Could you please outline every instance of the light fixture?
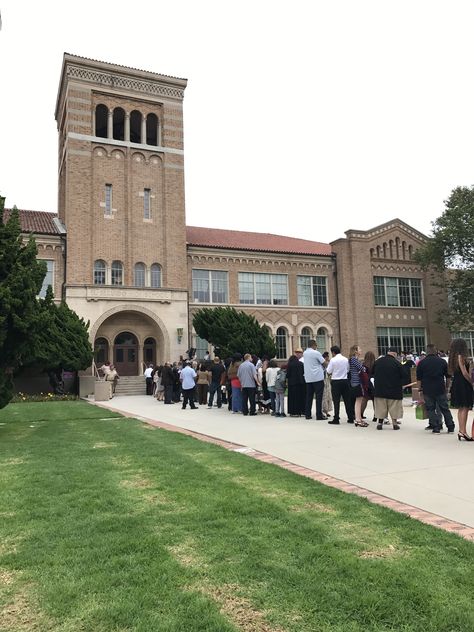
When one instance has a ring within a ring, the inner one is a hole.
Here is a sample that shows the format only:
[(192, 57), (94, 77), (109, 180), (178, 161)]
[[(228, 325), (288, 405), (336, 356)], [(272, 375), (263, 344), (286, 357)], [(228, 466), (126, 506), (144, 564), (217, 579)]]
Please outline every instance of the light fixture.
[(177, 334), (177, 338), (178, 344), (180, 344), (183, 336), (183, 329), (182, 327), (178, 327), (176, 330)]

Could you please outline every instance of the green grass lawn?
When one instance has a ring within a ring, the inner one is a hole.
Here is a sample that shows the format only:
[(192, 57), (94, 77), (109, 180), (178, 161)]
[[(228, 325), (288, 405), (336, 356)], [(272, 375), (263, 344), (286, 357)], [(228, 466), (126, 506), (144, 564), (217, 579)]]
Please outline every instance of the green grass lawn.
[(0, 631), (58, 631), (228, 632), (237, 630), (271, 632), (333, 632), (378, 631), (469, 632), (474, 630), (474, 547), (470, 542), (268, 464), (184, 436), (156, 429), (82, 402), (14, 404), (0, 411)]

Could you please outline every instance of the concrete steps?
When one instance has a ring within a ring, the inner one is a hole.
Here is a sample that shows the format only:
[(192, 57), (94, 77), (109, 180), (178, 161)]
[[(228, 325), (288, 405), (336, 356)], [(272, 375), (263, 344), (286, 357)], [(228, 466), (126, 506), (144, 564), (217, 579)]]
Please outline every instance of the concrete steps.
[(115, 395), (117, 396), (122, 395), (146, 395), (146, 387), (145, 378), (142, 376), (121, 376), (117, 384)]

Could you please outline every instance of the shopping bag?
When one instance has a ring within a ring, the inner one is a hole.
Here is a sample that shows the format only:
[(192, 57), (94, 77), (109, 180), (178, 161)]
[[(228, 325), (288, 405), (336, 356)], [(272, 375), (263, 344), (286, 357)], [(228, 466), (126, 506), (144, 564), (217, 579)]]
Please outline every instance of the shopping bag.
[(416, 409), (415, 411), (416, 415), (416, 419), (421, 420), (423, 420), (428, 419), (428, 415), (426, 409), (425, 402), (421, 402), (416, 405)]

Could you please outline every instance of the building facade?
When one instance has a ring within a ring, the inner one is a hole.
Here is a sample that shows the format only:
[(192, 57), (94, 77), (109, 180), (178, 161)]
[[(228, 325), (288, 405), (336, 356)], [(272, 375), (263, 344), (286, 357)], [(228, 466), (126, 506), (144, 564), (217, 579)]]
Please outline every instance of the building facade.
[(185, 226), (183, 122), (183, 100), (186, 80), (64, 54), (56, 108), (58, 132), (58, 214), (29, 211), (19, 212), (23, 229), (36, 235), (40, 258), (47, 260), (48, 272), (42, 292), (51, 283), (56, 297), (62, 298), (90, 324), (90, 337), (99, 364), (108, 359), (115, 363), (121, 375), (141, 375), (145, 363), (160, 363), (182, 357), (191, 346), (203, 357), (209, 345), (197, 337), (191, 326), (194, 313), (200, 308), (228, 304), (255, 316), (276, 339), (279, 359), (283, 360), (314, 337), (322, 349), (338, 343), (346, 354), (353, 343), (382, 354), (391, 344), (402, 350), (423, 350), (429, 340), (447, 349), (451, 336), (436, 324), (436, 312), (446, 297), (440, 296), (433, 279), (416, 264), (412, 255), (427, 238), (398, 218), (367, 231), (347, 230), (345, 237), (328, 244), (282, 236)]

